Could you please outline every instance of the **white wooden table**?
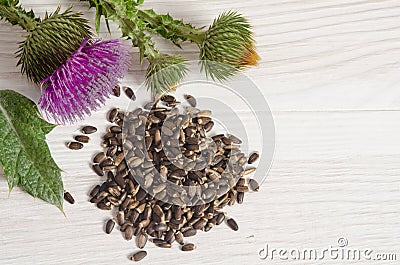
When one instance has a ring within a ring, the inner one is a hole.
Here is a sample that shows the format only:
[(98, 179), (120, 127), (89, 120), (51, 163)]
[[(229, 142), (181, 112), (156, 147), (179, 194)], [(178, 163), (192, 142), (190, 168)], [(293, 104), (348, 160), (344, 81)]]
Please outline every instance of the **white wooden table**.
[[(148, 0), (146, 5), (199, 25), (208, 25), (218, 13), (232, 8), (246, 14), (254, 24), (258, 51), (262, 59), (260, 65), (246, 72), (262, 90), (272, 109), (276, 125), (276, 156), (271, 170), (259, 193), (247, 196), (243, 205), (227, 209), (238, 222), (241, 229), (235, 233), (223, 225), (191, 239), (198, 247), (194, 253), (183, 253), (175, 246), (172, 250), (155, 248), (149, 244), (146, 248), (149, 254), (144, 264), (351, 264), (356, 262), (326, 259), (319, 261), (263, 260), (258, 257), (258, 250), (268, 243), (270, 248), (313, 248), (322, 249), (336, 244), (339, 237), (347, 238), (349, 247), (362, 249), (371, 248), (376, 253), (396, 253), (400, 260), (400, 177), (400, 2), (396, 0), (348, 0), (304, 1), (298, 0), (276, 1), (262, 1)], [(99, 210), (88, 202), (88, 190), (101, 181), (89, 168), (90, 158), (99, 148), (100, 132), (82, 151), (74, 152), (67, 150), (64, 145), (76, 132), (78, 125), (57, 127), (48, 137), (48, 142), (55, 159), (62, 169), (65, 186), (76, 198), (76, 205), (65, 204), (66, 218), (54, 207), (33, 199), (17, 188), (9, 195), (5, 178), (0, 176), (0, 264), (131, 264), (127, 257), (136, 251), (134, 241), (126, 242), (118, 231), (106, 236), (103, 230), (104, 221), (112, 215)], [(16, 42), (22, 40), (23, 31), (0, 22), (0, 89), (14, 89), (37, 101), (40, 90), (21, 76), (13, 54), (16, 50)], [(46, 10), (53, 11), (60, 2), (64, 8), (74, 3), (74, 9), (86, 12), (86, 16), (93, 21), (94, 14), (87, 4), (77, 1), (23, 0), (24, 6), (33, 8), (41, 15)], [(145, 65), (139, 66), (137, 52), (133, 50), (134, 62), (124, 83), (136, 88), (143, 82)], [(93, 124), (105, 131), (104, 115), (110, 107), (119, 104), (119, 99), (112, 99), (103, 109), (80, 124)], [(197, 47), (187, 44), (182, 52), (168, 45), (161, 45), (160, 49), (167, 52), (179, 52), (193, 59), (197, 58)], [(398, 262), (364, 261), (359, 264), (397, 264)], [(119, 37), (118, 30), (113, 26), (113, 36)]]

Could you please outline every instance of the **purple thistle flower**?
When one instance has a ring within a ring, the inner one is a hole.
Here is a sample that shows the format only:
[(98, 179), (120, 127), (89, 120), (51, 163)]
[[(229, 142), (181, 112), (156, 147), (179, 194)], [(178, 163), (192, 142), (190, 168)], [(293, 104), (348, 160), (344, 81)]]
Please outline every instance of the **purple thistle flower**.
[[(78, 120), (82, 120), (85, 116), (102, 106), (112, 93), (114, 88), (128, 71), (130, 58), (128, 51), (128, 47), (124, 45), (118, 40), (112, 40), (102, 41), (97, 39), (93, 40), (86, 39), (81, 45), (80, 48), (71, 55), (64, 64), (59, 67), (53, 74), (41, 82), (42, 86), (45, 90), (39, 101), (39, 108), (46, 114), (47, 118), (53, 118), (55, 122), (64, 124), (67, 123), (72, 123)], [(88, 41), (93, 41), (92, 45)]]

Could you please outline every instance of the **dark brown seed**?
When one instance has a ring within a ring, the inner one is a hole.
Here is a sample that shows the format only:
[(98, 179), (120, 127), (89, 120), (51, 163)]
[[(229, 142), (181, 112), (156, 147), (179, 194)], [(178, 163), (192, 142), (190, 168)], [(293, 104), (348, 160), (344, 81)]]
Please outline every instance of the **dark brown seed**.
[(155, 231), (158, 231), (163, 232), (167, 231), (168, 227), (166, 224), (159, 224), (155, 226), (154, 227)]
[(135, 262), (141, 261), (141, 260), (147, 256), (147, 252), (145, 251), (140, 251), (138, 252), (133, 255), (132, 255), (130, 259)]
[(248, 164), (251, 164), (258, 160), (259, 156), (259, 153), (257, 152), (252, 153), (249, 157), (248, 162)]
[(249, 187), (245, 186), (237, 186), (236, 189), (239, 193), (248, 192), (249, 191)]
[(73, 204), (75, 203), (75, 201), (71, 194), (69, 192), (65, 191), (64, 194), (64, 198), (68, 203)]
[(111, 233), (114, 228), (115, 224), (114, 220), (113, 219), (109, 219), (106, 224), (106, 233), (109, 234)]
[(256, 192), (259, 191), (259, 186), (258, 182), (254, 179), (250, 179), (249, 182), (249, 184), (248, 184), (251, 190)]
[(136, 97), (133, 91), (130, 87), (123, 87), (125, 93), (127, 97), (133, 101), (137, 100), (136, 99)]
[(157, 204), (153, 206), (153, 212), (157, 215), (161, 217), (162, 216), (164, 216), (164, 213), (162, 209), (159, 205), (157, 205)]
[(237, 194), (237, 198), (236, 199), (238, 204), (242, 204), (244, 199), (244, 192), (238, 192)]
[(114, 177), (116, 184), (117, 182), (118, 186), (122, 188), (122, 189), (125, 188), (126, 184), (125, 179), (124, 179), (122, 174), (120, 172)]
[(223, 213), (219, 213), (217, 216), (216, 224), (219, 225), (223, 222), (225, 218), (225, 214)]
[(104, 173), (99, 164), (93, 164), (92, 169), (93, 167), (94, 172), (99, 176), (104, 176)]
[(185, 244), (184, 243), (184, 238), (182, 232), (178, 231), (175, 233), (175, 238), (176, 242), (177, 242), (181, 245)]
[(179, 220), (181, 218), (183, 211), (183, 209), (179, 206), (175, 205), (173, 209), (173, 211), (175, 219)]
[(238, 225), (234, 219), (230, 218), (226, 220), (226, 222), (229, 228), (230, 228), (234, 231), (238, 231), (239, 228)]
[(120, 86), (118, 85), (114, 87), (113, 90), (114, 96), (119, 97), (121, 92), (120, 91)]
[(163, 240), (158, 238), (154, 238), (150, 240), (152, 241), (152, 242), (157, 245), (158, 244), (160, 244), (167, 243)]
[(186, 231), (182, 233), (184, 237), (190, 237), (196, 235), (197, 231), (196, 229), (191, 229), (193, 228), (189, 229)]
[(75, 140), (82, 143), (88, 143), (90, 140), (91, 139), (87, 136), (83, 135), (78, 135), (74, 137)]
[(164, 248), (170, 248), (173, 246), (171, 244), (167, 243), (162, 243), (160, 244), (156, 244), (157, 247)]
[(119, 226), (122, 226), (124, 224), (125, 220), (125, 216), (124, 211), (119, 211), (117, 214), (117, 222)]
[(136, 238), (136, 243), (138, 248), (143, 249), (147, 242), (148, 238), (147, 234), (145, 233), (139, 233), (137, 237)]
[(114, 122), (118, 114), (119, 109), (118, 108), (114, 108), (109, 112), (108, 117), (108, 121), (113, 122)]
[(204, 228), (208, 221), (209, 220), (205, 218), (201, 218), (200, 220), (196, 222), (193, 226), (194, 229), (200, 230)]
[(224, 137), (223, 136), (222, 141), (225, 145), (231, 145), (232, 143), (231, 139), (228, 138), (228, 137)]
[(93, 197), (94, 197), (99, 193), (100, 189), (100, 185), (96, 185), (92, 190), (90, 193), (90, 196)]
[(132, 239), (134, 230), (132, 226), (127, 226), (125, 232), (125, 239), (129, 241), (130, 240)]
[(184, 97), (187, 102), (188, 102), (190, 106), (195, 107), (196, 107), (197, 103), (196, 100), (193, 96), (189, 95), (185, 95)]
[(176, 101), (175, 97), (174, 97), (171, 95), (164, 95), (160, 97), (161, 101), (171, 103)]
[(166, 232), (164, 240), (168, 243), (172, 244), (175, 240), (175, 237), (174, 230), (171, 229)]
[(131, 227), (134, 225), (130, 222), (126, 222), (120, 227), (120, 231), (123, 232), (127, 231), (125, 230), (130, 226)]
[(237, 137), (231, 134), (229, 134), (227, 135), (229, 139), (230, 139), (232, 143), (237, 144), (242, 144), (242, 141)]
[(109, 166), (114, 164), (112, 158), (108, 157), (99, 164), (101, 168), (102, 167)]
[(96, 205), (99, 209), (104, 210), (111, 210), (111, 204), (108, 205), (103, 202), (100, 202)]
[(212, 121), (210, 121), (204, 125), (204, 130), (207, 132), (211, 131), (214, 125), (214, 122)]
[(93, 126), (86, 126), (82, 128), (81, 131), (82, 133), (87, 134), (91, 134), (97, 132), (97, 128)]
[(242, 188), (245, 184), (245, 179), (243, 178), (239, 178), (239, 180), (238, 180), (236, 185), (237, 187), (242, 186)]
[(74, 150), (78, 150), (83, 148), (83, 144), (78, 142), (69, 142), (66, 144), (69, 149)]
[(116, 134), (120, 133), (122, 132), (122, 128), (119, 126), (112, 126), (108, 128), (109, 132)]
[(96, 163), (101, 163), (104, 159), (105, 161), (106, 156), (107, 155), (103, 152), (98, 153), (93, 159), (93, 162)]
[(183, 251), (192, 251), (196, 248), (194, 244), (190, 243), (183, 245), (181, 249)]

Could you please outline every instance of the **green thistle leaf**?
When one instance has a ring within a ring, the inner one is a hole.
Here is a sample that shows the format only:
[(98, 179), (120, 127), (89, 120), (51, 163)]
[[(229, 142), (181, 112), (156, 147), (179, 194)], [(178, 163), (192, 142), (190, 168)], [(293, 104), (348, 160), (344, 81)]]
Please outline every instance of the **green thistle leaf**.
[(0, 93), (0, 133), (2, 137), (0, 141), (0, 162), (4, 168), (8, 183), (10, 192), (15, 186), (19, 186), (35, 198), (39, 198), (58, 207), (62, 210), (63, 198), (63, 185), (61, 177), (61, 171), (51, 156), (50, 151), (45, 141), (46, 135), (56, 126), (45, 121), (40, 117), (36, 104), (19, 93), (9, 90), (2, 90)]

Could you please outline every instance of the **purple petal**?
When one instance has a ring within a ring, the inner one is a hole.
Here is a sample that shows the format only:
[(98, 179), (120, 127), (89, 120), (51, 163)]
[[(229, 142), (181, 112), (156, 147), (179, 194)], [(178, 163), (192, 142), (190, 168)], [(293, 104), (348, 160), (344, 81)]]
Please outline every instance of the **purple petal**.
[(119, 40), (108, 40), (106, 41), (94, 40), (94, 44), (86, 45), (90, 40), (85, 40), (77, 51), (70, 56), (66, 62), (62, 65), (50, 76), (46, 79), (42, 81), (42, 87), (46, 88), (39, 101), (39, 108), (46, 114), (47, 118), (53, 118), (55, 122), (65, 124), (81, 120), (87, 115), (101, 107), (110, 96), (114, 88), (128, 71), (130, 58), (128, 46), (123, 45)]

